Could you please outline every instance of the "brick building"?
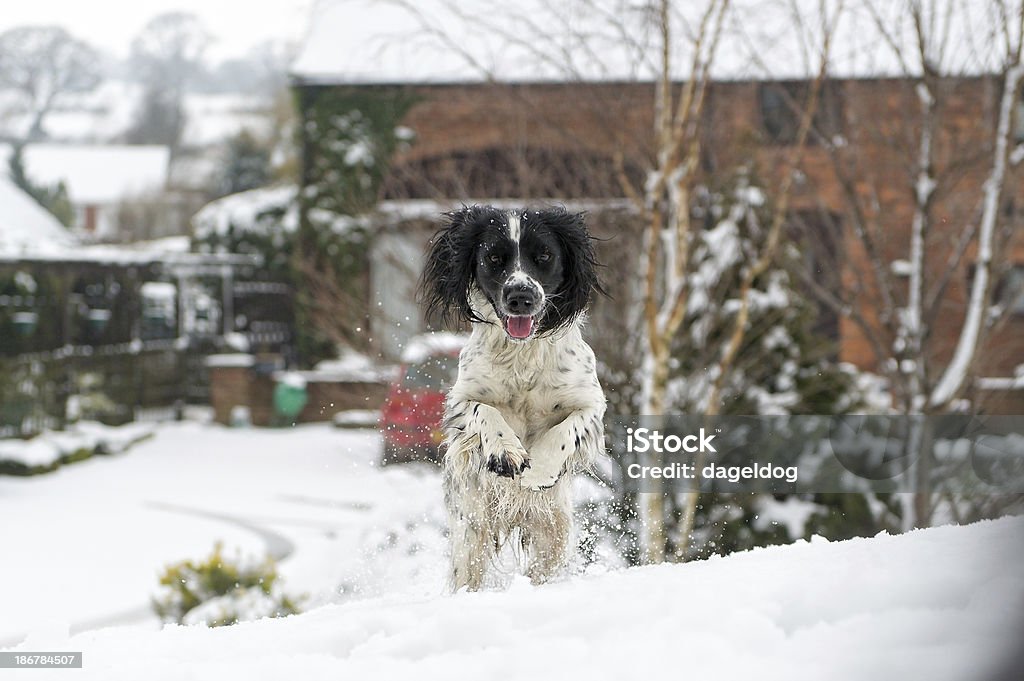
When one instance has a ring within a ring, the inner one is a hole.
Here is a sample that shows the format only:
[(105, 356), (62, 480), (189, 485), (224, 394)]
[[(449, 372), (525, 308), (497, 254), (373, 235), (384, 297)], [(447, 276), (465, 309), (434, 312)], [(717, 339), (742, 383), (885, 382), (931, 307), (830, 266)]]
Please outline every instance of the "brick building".
[[(334, 70), (312, 67), (316, 60), (300, 59), (293, 77), (306, 117), (323, 96), (397, 96), (410, 103), (399, 122), (415, 136), (393, 154), (379, 197), (393, 207), (382, 219), (382, 231), (396, 239), (424, 241), (430, 227), (401, 227), (395, 203), (434, 200), (433, 214), (458, 203), (499, 199), (614, 206), (611, 212), (591, 210), (591, 221), (602, 236), (620, 236), (639, 227), (621, 208), (626, 197), (620, 175), (639, 182), (653, 162), (654, 84), (637, 80), (566, 81), (546, 76), (499, 82), (426, 70), (403, 53), (392, 57), (409, 68), (407, 80), (386, 63), (345, 68), (344, 54), (334, 60)], [(896, 342), (880, 302), (888, 292), (897, 308), (907, 304), (907, 256), (917, 187), (916, 157), (921, 128), (918, 78), (851, 77), (828, 80), (790, 208), (790, 236), (803, 250), (811, 276), (825, 289), (848, 297), (886, 349)], [(984, 183), (990, 170), (1002, 80), (996, 75), (937, 78), (936, 131), (932, 174), (937, 185), (926, 212), (931, 226), (926, 245), (926, 274), (941, 294), (926, 302), (926, 312), (935, 318), (927, 340), (929, 372), (938, 374), (951, 356), (963, 323), (976, 254), (972, 240), (960, 258), (955, 255), (966, 225), (978, 222)], [(704, 138), (701, 170), (711, 182), (746, 166), (764, 187), (773, 187), (793, 143), (799, 118), (791, 102), (802, 100), (809, 85), (807, 79), (777, 80), (726, 77), (711, 84), (701, 132)], [(1013, 309), (989, 333), (977, 365), (977, 375), (1002, 379), (989, 397), (994, 410), (1024, 413), (1024, 246), (1020, 233), (1024, 176), (1015, 165), (1002, 192), (994, 302)], [(855, 322), (822, 305), (820, 327), (837, 341), (839, 359), (879, 372), (879, 353)], [(617, 268), (634, 268), (638, 239), (618, 238), (601, 246), (603, 256)], [(857, 223), (873, 229), (874, 262), (857, 234)], [(1016, 143), (1024, 143), (1024, 108), (1018, 103)], [(878, 290), (873, 263), (882, 264), (889, 291)], [(306, 124), (306, 155), (316, 155), (316, 145)], [(418, 213), (421, 222), (431, 214), (431, 203)], [(376, 291), (381, 299), (389, 296), (387, 288)]]

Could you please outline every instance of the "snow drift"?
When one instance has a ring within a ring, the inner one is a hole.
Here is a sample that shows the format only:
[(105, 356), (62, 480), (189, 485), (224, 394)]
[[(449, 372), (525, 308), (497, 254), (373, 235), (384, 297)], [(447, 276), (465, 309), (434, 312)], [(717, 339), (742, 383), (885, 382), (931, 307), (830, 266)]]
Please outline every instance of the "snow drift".
[(61, 632), (35, 633), (16, 649), (84, 651), (82, 671), (36, 670), (32, 678), (127, 679), (229, 678), (234, 679), (542, 679), (547, 678), (830, 679), (988, 679), (1021, 639), (1024, 596), (1024, 518), (1007, 518), (963, 527), (947, 527), (833, 543), (815, 541), (757, 550), (696, 563), (590, 573), (538, 588), (516, 580), (507, 591), (421, 597), (387, 596), (325, 606), (301, 615), (216, 629), (170, 626), (160, 631), (119, 628), (82, 633), (72, 638)]

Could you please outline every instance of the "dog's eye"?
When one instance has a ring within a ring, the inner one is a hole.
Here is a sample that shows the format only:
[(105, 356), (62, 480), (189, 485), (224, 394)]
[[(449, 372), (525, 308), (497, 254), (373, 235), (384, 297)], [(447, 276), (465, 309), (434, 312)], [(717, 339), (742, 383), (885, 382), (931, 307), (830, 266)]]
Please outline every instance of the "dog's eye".
[(490, 254), (487, 259), (490, 263), (496, 265), (500, 265), (502, 260), (499, 255), (495, 254)]
[(539, 263), (544, 263), (548, 262), (551, 258), (550, 252), (545, 251), (540, 253), (536, 256), (536, 261)]

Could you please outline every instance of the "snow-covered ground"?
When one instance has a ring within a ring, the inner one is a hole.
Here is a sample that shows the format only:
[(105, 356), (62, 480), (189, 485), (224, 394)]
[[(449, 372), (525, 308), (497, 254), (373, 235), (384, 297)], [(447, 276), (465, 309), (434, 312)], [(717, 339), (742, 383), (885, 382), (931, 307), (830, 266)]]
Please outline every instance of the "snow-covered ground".
[[(0, 479), (0, 503), (5, 549), (0, 555), (0, 638), (22, 651), (84, 651), (83, 670), (34, 670), (31, 678), (127, 679), (397, 679), (689, 678), (694, 679), (983, 679), (1024, 633), (1024, 519), (1018, 518), (835, 543), (815, 540), (688, 564), (619, 570), (598, 569), (538, 588), (516, 579), (507, 590), (449, 596), (443, 592), (443, 525), (438, 475), (431, 468), (375, 468), (380, 445), (376, 433), (307, 426), (285, 431), (248, 431), (185, 423), (160, 428), (155, 437), (120, 457), (94, 459), (33, 479)], [(232, 551), (279, 554), (287, 593), (309, 593), (305, 614), (214, 629), (158, 625), (144, 611), (162, 565), (207, 554), (218, 538)], [(96, 630), (99, 623), (124, 624)]]
[(152, 629), (159, 626), (148, 605), (160, 572), (169, 563), (208, 556), (217, 540), (225, 543), (225, 554), (262, 557), (267, 551), (282, 558), (279, 567), (286, 593), (306, 595), (306, 608), (351, 597), (413, 588), (418, 595), (442, 593), (443, 519), (437, 471), (426, 466), (376, 469), (381, 445), (376, 431), (335, 430), (324, 424), (285, 430), (235, 430), (193, 423), (162, 426), (154, 437), (119, 456), (94, 458), (45, 475), (27, 478), (0, 477), (0, 514), (4, 546), (0, 559), (0, 647), (33, 632), (68, 627), (74, 632), (105, 624), (140, 623)]

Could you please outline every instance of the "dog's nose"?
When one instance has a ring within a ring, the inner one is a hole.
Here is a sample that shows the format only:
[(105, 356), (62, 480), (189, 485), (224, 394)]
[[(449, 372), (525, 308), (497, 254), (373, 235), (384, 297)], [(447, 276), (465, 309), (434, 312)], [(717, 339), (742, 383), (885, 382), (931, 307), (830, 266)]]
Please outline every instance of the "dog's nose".
[(538, 300), (538, 296), (535, 290), (524, 282), (520, 284), (506, 285), (503, 289), (503, 296), (507, 310), (513, 315), (531, 315), (535, 310)]

